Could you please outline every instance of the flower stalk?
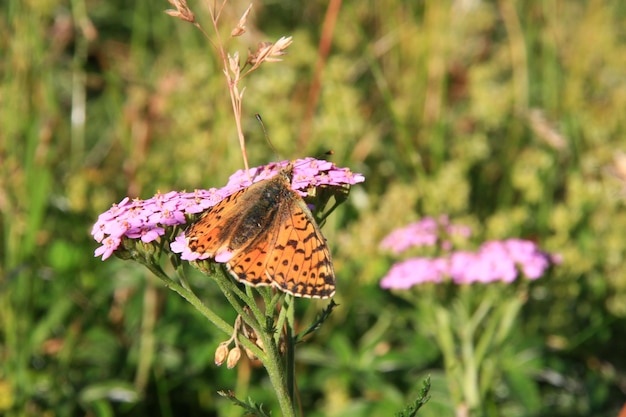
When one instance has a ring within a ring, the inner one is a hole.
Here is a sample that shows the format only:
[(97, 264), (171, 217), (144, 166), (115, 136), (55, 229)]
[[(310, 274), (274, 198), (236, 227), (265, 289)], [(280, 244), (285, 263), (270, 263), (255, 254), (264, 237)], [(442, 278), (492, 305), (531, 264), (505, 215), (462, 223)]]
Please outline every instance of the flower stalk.
[[(165, 194), (157, 193), (154, 197), (144, 200), (126, 198), (101, 215), (93, 226), (92, 235), (101, 245), (94, 253), (104, 260), (114, 255), (141, 263), (157, 276), (169, 288), (184, 298), (212, 323), (229, 336), (228, 340), (219, 344), (215, 356), (216, 364), (234, 368), (241, 358), (242, 350), (251, 357), (258, 358), (265, 367), (274, 390), (283, 416), (295, 416), (294, 333), (295, 318), (293, 298), (272, 288), (241, 288), (223, 268), (216, 268), (216, 262), (228, 262), (224, 259), (211, 259), (210, 254), (191, 251), (182, 228), (197, 220), (199, 214), (213, 207), (224, 199), (258, 181), (266, 180), (290, 167), (292, 175), (291, 188), (305, 198), (314, 196), (309, 193), (319, 187), (336, 191), (335, 202), (341, 202), (340, 195), (345, 198), (347, 186), (364, 181), (363, 176), (338, 167), (329, 162), (308, 158), (294, 162), (286, 161), (249, 169), (242, 125), (242, 106), (245, 90), (241, 85), (242, 80), (267, 62), (279, 62), (292, 42), (292, 37), (281, 37), (275, 42), (260, 42), (257, 51), (250, 52), (242, 65), (238, 52), (228, 53), (219, 29), (222, 12), (227, 0), (208, 6), (214, 34), (213, 40), (196, 20), (195, 16), (184, 0), (168, 0), (174, 8), (165, 12), (171, 16), (194, 25), (217, 50), (228, 90), (245, 169), (235, 172), (226, 186), (220, 189), (196, 190), (190, 193), (173, 191)], [(238, 315), (234, 325), (230, 325), (196, 296), (185, 276), (184, 262), (190, 262), (214, 281)], [(245, 33), (247, 20), (253, 6), (249, 6), (230, 33), (232, 39)], [(169, 258), (178, 279), (171, 279), (160, 265), (162, 255)], [(229, 393), (227, 397), (250, 411), (255, 409), (254, 405), (246, 405)], [(318, 197), (315, 206), (320, 210), (328, 201)], [(334, 194), (321, 193), (327, 199)], [(264, 308), (257, 301), (260, 297), (263, 301)]]
[(482, 409), (486, 398), (506, 370), (507, 363), (503, 355), (522, 307), (526, 303), (529, 282), (543, 276), (550, 266), (560, 262), (560, 257), (540, 251), (535, 243), (519, 239), (485, 242), (475, 251), (455, 250), (453, 242), (465, 243), (471, 235), (471, 230), (465, 226), (452, 224), (445, 215), (438, 219), (426, 218), (393, 232), (382, 241), (381, 247), (396, 254), (427, 248), (431, 256), (409, 258), (396, 263), (381, 281), (381, 287), (395, 291), (416, 307), (419, 324), (434, 338), (441, 352), (451, 397), (457, 408), (457, 416), (484, 415), (486, 410)]
[[(195, 220), (201, 212), (255, 182), (270, 178), (293, 164), (292, 188), (322, 211), (335, 190), (343, 199), (347, 186), (364, 181), (364, 177), (326, 161), (308, 158), (294, 162), (284, 161), (237, 172), (232, 175), (228, 184), (221, 189), (199, 190), (192, 192), (179, 192), (159, 193), (146, 200), (126, 198), (101, 215), (92, 228), (93, 237), (102, 244), (94, 253), (104, 260), (113, 255), (138, 262), (145, 266), (169, 288), (184, 298), (210, 322), (231, 338), (217, 347), (216, 363), (234, 367), (240, 359), (243, 350), (258, 358), (265, 368), (284, 416), (295, 416), (295, 342), (294, 335), (295, 317), (294, 298), (268, 287), (253, 288), (249, 286), (240, 287), (223, 268), (191, 251), (187, 246), (183, 230), (184, 226)], [(184, 263), (191, 262), (214, 281), (239, 317), (233, 327), (199, 299), (186, 279)], [(172, 279), (161, 266), (161, 260), (164, 256), (170, 260), (178, 279)], [(331, 192), (312, 193), (316, 186)], [(259, 297), (263, 300), (262, 307), (256, 302)], [(229, 348), (230, 343), (235, 343), (234, 349)], [(250, 331), (242, 332), (243, 326)]]

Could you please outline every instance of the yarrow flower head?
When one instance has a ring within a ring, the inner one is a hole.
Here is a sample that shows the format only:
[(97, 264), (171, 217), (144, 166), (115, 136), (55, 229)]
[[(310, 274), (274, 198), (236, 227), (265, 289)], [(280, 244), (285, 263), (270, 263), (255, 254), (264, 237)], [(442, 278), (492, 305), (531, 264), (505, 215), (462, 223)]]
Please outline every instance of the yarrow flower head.
[[(421, 257), (413, 258), (396, 263), (381, 281), (381, 287), (387, 289), (407, 289), (415, 285), (426, 283), (440, 283), (447, 280), (457, 284), (465, 284), (499, 282), (510, 283), (517, 279), (520, 272), (529, 279), (539, 279), (551, 265), (560, 263), (560, 257), (541, 251), (534, 242), (520, 239), (509, 239), (502, 241), (491, 241), (483, 243), (478, 251), (446, 251), (441, 257), (427, 258)], [(431, 218), (427, 218), (422, 221), (394, 232), (386, 238), (381, 246), (391, 249), (397, 253), (411, 246), (434, 245), (438, 238), (435, 231), (437, 226)], [(462, 229), (462, 234), (469, 236), (469, 229)], [(395, 241), (390, 237), (396, 237)]]
[(383, 249), (388, 250), (395, 254), (399, 254), (413, 247), (434, 246), (439, 242), (443, 248), (449, 247), (448, 241), (444, 237), (460, 236), (466, 238), (471, 237), (471, 229), (467, 226), (450, 223), (448, 216), (443, 215), (436, 219), (429, 217), (425, 217), (421, 220), (395, 230), (382, 240), (380, 247)]
[(196, 214), (215, 204), (222, 199), (216, 189), (210, 190), (197, 190), (193, 192), (170, 192), (166, 194), (158, 193), (151, 198), (144, 200), (124, 198), (120, 203), (114, 204), (112, 208), (100, 215), (91, 232), (94, 239), (102, 244), (95, 252), (95, 256), (102, 256), (103, 260), (108, 259), (120, 245), (123, 238), (140, 239), (145, 243), (153, 242), (165, 233), (165, 227), (187, 223), (185, 214)]
[[(144, 200), (125, 198), (100, 215), (91, 232), (95, 240), (102, 244), (95, 252), (95, 256), (102, 256), (103, 260), (109, 258), (120, 246), (125, 238), (139, 239), (146, 244), (157, 240), (166, 233), (166, 228), (186, 224), (191, 216), (195, 215), (215, 205), (223, 199), (256, 182), (270, 178), (289, 166), (289, 160), (249, 169), (249, 171), (241, 170), (234, 173), (226, 186), (219, 189), (197, 190), (190, 192), (178, 192), (174, 191), (164, 194), (158, 193), (151, 198)], [(292, 188), (306, 198), (311, 187), (321, 186), (338, 187), (364, 182), (364, 175), (352, 173), (348, 168), (340, 168), (329, 162), (312, 158), (293, 161)], [(183, 253), (180, 236), (171, 245), (172, 252)]]
[(448, 264), (446, 260), (441, 258), (413, 258), (405, 261), (394, 264), (391, 269), (381, 282), (381, 287), (387, 289), (408, 289), (415, 285), (429, 282), (434, 283), (438, 283), (442, 282), (446, 273), (448, 268)]

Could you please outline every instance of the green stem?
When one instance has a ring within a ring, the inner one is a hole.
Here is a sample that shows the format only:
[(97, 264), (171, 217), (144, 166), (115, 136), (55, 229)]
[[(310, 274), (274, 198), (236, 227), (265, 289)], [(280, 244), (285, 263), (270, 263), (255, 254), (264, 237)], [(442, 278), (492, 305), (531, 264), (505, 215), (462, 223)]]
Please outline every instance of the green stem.
[(294, 332), (295, 310), (295, 304), (292, 296), (285, 298), (288, 303), (286, 307), (287, 312), (286, 315), (286, 334), (285, 338), (286, 344), (286, 373), (289, 396), (293, 402), (294, 398), (295, 384), (295, 339)]
[[(463, 373), (456, 352), (456, 344), (454, 336), (454, 325), (451, 323), (450, 314), (447, 309), (437, 303), (432, 303), (428, 302), (429, 308), (425, 311), (434, 311), (434, 327), (433, 332), (443, 355), (445, 371), (447, 375), (450, 392), (454, 402), (457, 406), (463, 402), (464, 398), (462, 385)], [(463, 318), (458, 316), (457, 321)]]
[(477, 340), (477, 336), (481, 330), (485, 320), (488, 316), (492, 309), (492, 300), (488, 297), (484, 297), (478, 306), (474, 307), (473, 300), (473, 293), (469, 287), (464, 287), (459, 295), (458, 308), (458, 315), (463, 318), (464, 324), (458, 327), (458, 331), (461, 347), (461, 359), (462, 379), (461, 383), (464, 400), (471, 413), (476, 412), (481, 403), (479, 378), (482, 361), (478, 358), (476, 346)]
[[(258, 336), (264, 333), (263, 325), (264, 321), (264, 315), (257, 306), (253, 297), (243, 293), (231, 279), (225, 274), (217, 274), (212, 276), (215, 280), (218, 286), (231, 305), (244, 321), (248, 325), (255, 331)], [(246, 338), (238, 338), (239, 342), (252, 351), (263, 364), (268, 360), (265, 351)], [(244, 309), (238, 300), (237, 297), (249, 308), (252, 314)]]
[(266, 331), (262, 333), (264, 346), (266, 347), (265, 351), (267, 355), (267, 360), (263, 362), (275, 391), (277, 396), (283, 417), (295, 417), (295, 411), (291, 393), (288, 382), (290, 379), (288, 375), (285, 379), (285, 371), (279, 350), (272, 335)]
[[(280, 309), (278, 319), (277, 317), (276, 324), (276, 328), (280, 330), (281, 329), (283, 329), (288, 318), (288, 313), (289, 309), (287, 308), (288, 302), (286, 298), (284, 303), (283, 308)], [(281, 331), (279, 331), (275, 336), (276, 343), (278, 344), (280, 343)], [(271, 301), (274, 302), (274, 300)], [(275, 305), (274, 308), (276, 308)], [(287, 343), (289, 343), (288, 340)]]
[(474, 333), (470, 326), (463, 326), (460, 330), (461, 348), (463, 375), (463, 379), (462, 383), (464, 395), (466, 403), (470, 410), (476, 410), (480, 403), (478, 380), (478, 364), (475, 359), (474, 350)]
[[(266, 321), (265, 314), (272, 314), (273, 310), (267, 310), (264, 315), (257, 305), (253, 297), (243, 292), (225, 274), (216, 276), (216, 282), (227, 299), (236, 311), (240, 314), (247, 324), (251, 326), (262, 340), (264, 349), (260, 349), (245, 338), (240, 338), (240, 342), (252, 350), (263, 364), (267, 371), (272, 385), (276, 394), (281, 410), (283, 416), (294, 416), (294, 408), (284, 375), (284, 368), (282, 362), (282, 358), (278, 349), (276, 341), (273, 336), (273, 332), (269, 332), (265, 325)], [(249, 307), (252, 312), (253, 317), (243, 309), (237, 298), (241, 300)]]
[(233, 330), (232, 326), (225, 321), (202, 303), (202, 302), (192, 291), (185, 288), (171, 279), (160, 267), (156, 262), (145, 262), (144, 265), (161, 280), (163, 281), (164, 285), (180, 295), (191, 304), (206, 318), (217, 327), (228, 335), (232, 334)]
[[(281, 356), (272, 332), (268, 332), (264, 327), (263, 321), (255, 320), (246, 312), (236, 298), (238, 297), (252, 310), (255, 317), (259, 314), (263, 317), (253, 298), (244, 293), (233, 283), (225, 277), (216, 277), (216, 282), (230, 303), (249, 325), (253, 327), (263, 342), (264, 350), (260, 349), (247, 338), (239, 341), (253, 351), (261, 361), (266, 369), (272, 385), (275, 391), (283, 417), (295, 417), (294, 405), (288, 387)], [(190, 290), (172, 280), (162, 269), (154, 259), (141, 262), (160, 279), (164, 282), (165, 286), (179, 294), (191, 304), (212, 323), (227, 334), (231, 335), (234, 329), (211, 310), (205, 306), (197, 296)]]

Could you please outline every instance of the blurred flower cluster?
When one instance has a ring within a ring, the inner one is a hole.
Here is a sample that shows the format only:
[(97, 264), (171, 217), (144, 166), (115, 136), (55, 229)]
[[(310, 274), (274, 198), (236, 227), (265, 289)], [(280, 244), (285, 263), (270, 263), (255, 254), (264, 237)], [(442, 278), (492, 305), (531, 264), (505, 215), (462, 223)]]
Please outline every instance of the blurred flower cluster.
[[(494, 386), (506, 386), (512, 375), (520, 379), (519, 369), (527, 364), (527, 352), (507, 348), (521, 309), (528, 299), (527, 281), (517, 285), (508, 285), (522, 275), (531, 280), (540, 278), (552, 264), (560, 263), (560, 257), (543, 251), (532, 241), (515, 238), (483, 242), (475, 251), (456, 249), (468, 247), (472, 231), (470, 227), (451, 223), (448, 216), (443, 215), (436, 219), (428, 217), (392, 232), (381, 243), (381, 248), (396, 255), (419, 252), (425, 252), (432, 255), (411, 257), (395, 263), (379, 283), (383, 289), (405, 290), (424, 283), (442, 284), (451, 283), (450, 291), (439, 291), (435, 288), (425, 286), (420, 288), (422, 297), (407, 291), (399, 291), (398, 295), (404, 298), (415, 307), (414, 318), (422, 331), (430, 335), (441, 353), (450, 396), (455, 405), (457, 415), (483, 415), (482, 405), (494, 394)], [(476, 283), (499, 283), (502, 285), (464, 285)], [(530, 370), (528, 375), (524, 374), (521, 378), (533, 378)]]
[(428, 217), (392, 232), (381, 243), (381, 248), (399, 254), (415, 247), (438, 246), (442, 255), (435, 257), (414, 257), (394, 264), (380, 283), (381, 287), (387, 289), (405, 289), (424, 283), (439, 283), (449, 280), (456, 284), (486, 283), (498, 281), (509, 283), (515, 280), (520, 272), (529, 279), (538, 279), (551, 264), (559, 263), (561, 257), (544, 252), (532, 241), (514, 238), (500, 241), (496, 240), (483, 243), (477, 251), (453, 250), (452, 240), (455, 236), (467, 239), (472, 235), (469, 227), (450, 223), (448, 216), (441, 216), (437, 219)]

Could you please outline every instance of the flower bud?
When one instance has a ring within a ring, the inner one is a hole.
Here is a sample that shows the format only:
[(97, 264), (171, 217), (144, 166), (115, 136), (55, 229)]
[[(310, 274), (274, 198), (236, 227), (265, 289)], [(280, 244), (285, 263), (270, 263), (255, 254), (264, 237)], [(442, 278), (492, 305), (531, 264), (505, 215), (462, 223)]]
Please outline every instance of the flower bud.
[(218, 346), (215, 353), (215, 363), (217, 366), (221, 366), (226, 358), (229, 354), (228, 342), (223, 342), (218, 345)]
[(235, 347), (228, 353), (227, 364), (228, 369), (232, 369), (237, 363), (239, 360), (241, 356), (241, 350), (239, 347)]

